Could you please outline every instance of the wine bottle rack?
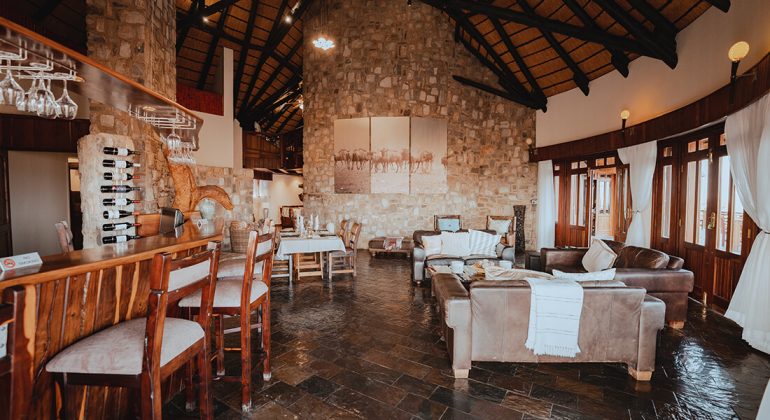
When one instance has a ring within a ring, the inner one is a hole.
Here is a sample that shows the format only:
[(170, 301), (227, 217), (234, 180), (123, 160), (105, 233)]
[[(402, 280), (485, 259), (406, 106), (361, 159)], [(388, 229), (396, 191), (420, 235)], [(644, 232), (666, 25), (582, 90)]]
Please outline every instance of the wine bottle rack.
[(138, 154), (130, 149), (119, 147), (103, 146), (102, 151), (104, 156), (100, 165), (103, 172), (100, 177), (102, 197), (100, 201), (102, 213), (99, 244), (116, 243), (121, 243), (138, 238), (136, 230), (137, 226), (135, 218), (136, 205), (141, 201), (142, 190), (135, 185), (135, 181), (139, 179), (134, 170), (142, 168), (135, 161)]

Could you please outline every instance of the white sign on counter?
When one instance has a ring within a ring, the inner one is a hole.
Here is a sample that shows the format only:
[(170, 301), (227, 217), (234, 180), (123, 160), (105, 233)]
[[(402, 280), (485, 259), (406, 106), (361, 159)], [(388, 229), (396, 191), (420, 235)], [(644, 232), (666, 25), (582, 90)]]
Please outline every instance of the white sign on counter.
[(37, 252), (33, 252), (35, 253), (30, 253), (7, 257), (0, 259), (0, 271), (6, 271), (13, 270), (19, 268), (40, 265), (42, 265), (42, 260), (40, 256)]

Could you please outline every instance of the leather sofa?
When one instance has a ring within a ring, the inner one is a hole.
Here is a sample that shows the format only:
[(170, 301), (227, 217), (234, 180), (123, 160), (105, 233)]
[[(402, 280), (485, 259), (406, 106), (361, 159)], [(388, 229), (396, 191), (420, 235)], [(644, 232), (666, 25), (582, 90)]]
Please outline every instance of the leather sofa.
[[(682, 269), (685, 260), (678, 257), (669, 255), (657, 250), (626, 245), (620, 242), (604, 240), (618, 256), (615, 262), (616, 274), (615, 279), (629, 286), (646, 288), (647, 293), (660, 299), (666, 304), (666, 321), (669, 326), (679, 329), (683, 327), (687, 316), (688, 294), (693, 290), (694, 282), (694, 276), (691, 271)], [(551, 273), (555, 269), (565, 272), (585, 272), (582, 263), (582, 259), (588, 248), (566, 248), (562, 249), (544, 248), (541, 252), (541, 263), (544, 271)]]
[(649, 381), (654, 369), (658, 331), (664, 327), (665, 304), (660, 300), (647, 294), (643, 288), (626, 286), (619, 282), (583, 282), (584, 297), (578, 342), (581, 352), (574, 358), (551, 356), (538, 356), (525, 347), (528, 331), (531, 292), (527, 281), (476, 281), (470, 284), (470, 291), (466, 290), (457, 276), (450, 274), (437, 274), (431, 284), (442, 323), (442, 336), (446, 342), (455, 378), (467, 378), (473, 361), (483, 361), (529, 363), (568, 363), (572, 362), (625, 363), (631, 376), (640, 381)]
[[(486, 255), (470, 255), (462, 256), (439, 254), (426, 256), (425, 250), (422, 240), (422, 236), (429, 236), (440, 235), (441, 231), (418, 230), (413, 233), (413, 239), (414, 247), (412, 251), (412, 278), (414, 283), (420, 285), (422, 281), (426, 279), (426, 268), (434, 265), (443, 266), (449, 266), (452, 261), (464, 261), (466, 265), (471, 265), (483, 260), (507, 260), (513, 263), (515, 259), (515, 247), (501, 244), (496, 245), (496, 256)], [(479, 231), (495, 234), (494, 230), (488, 230), (484, 229)], [(458, 232), (463, 232), (468, 231), (463, 229)]]

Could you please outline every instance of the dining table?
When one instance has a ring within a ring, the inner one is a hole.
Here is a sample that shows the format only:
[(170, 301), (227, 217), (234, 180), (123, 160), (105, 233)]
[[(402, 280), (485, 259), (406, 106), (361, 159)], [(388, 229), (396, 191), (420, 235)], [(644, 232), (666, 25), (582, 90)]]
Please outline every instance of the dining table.
[[(335, 234), (323, 232), (310, 236), (303, 236), (291, 231), (281, 231), (280, 236), (280, 240), (276, 256), (279, 259), (289, 259), (292, 263), (292, 269), (289, 270), (289, 281), (292, 281), (295, 274), (297, 278), (311, 276), (324, 276), (324, 267), (325, 253), (336, 251), (345, 251), (345, 247), (341, 238)], [(309, 254), (314, 256), (309, 260), (303, 260), (301, 257)]]

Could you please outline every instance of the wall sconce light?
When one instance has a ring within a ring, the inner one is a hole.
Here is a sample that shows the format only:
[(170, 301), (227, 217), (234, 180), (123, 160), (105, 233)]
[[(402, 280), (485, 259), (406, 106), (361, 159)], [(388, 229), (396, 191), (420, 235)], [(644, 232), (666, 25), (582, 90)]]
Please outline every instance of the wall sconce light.
[(621, 111), (620, 115), (622, 122), (622, 127), (621, 129), (624, 133), (626, 127), (627, 121), (630, 116), (630, 111), (626, 109), (625, 109)]
[(528, 137), (525, 140), (525, 142), (529, 150), (533, 150), (535, 148), (534, 141), (532, 138)]
[(744, 41), (739, 41), (731, 46), (728, 52), (728, 57), (731, 62), (731, 69), (729, 93), (729, 104), (733, 104), (735, 95), (735, 84), (738, 78), (737, 71), (741, 60), (747, 56), (749, 51), (749, 44)]

